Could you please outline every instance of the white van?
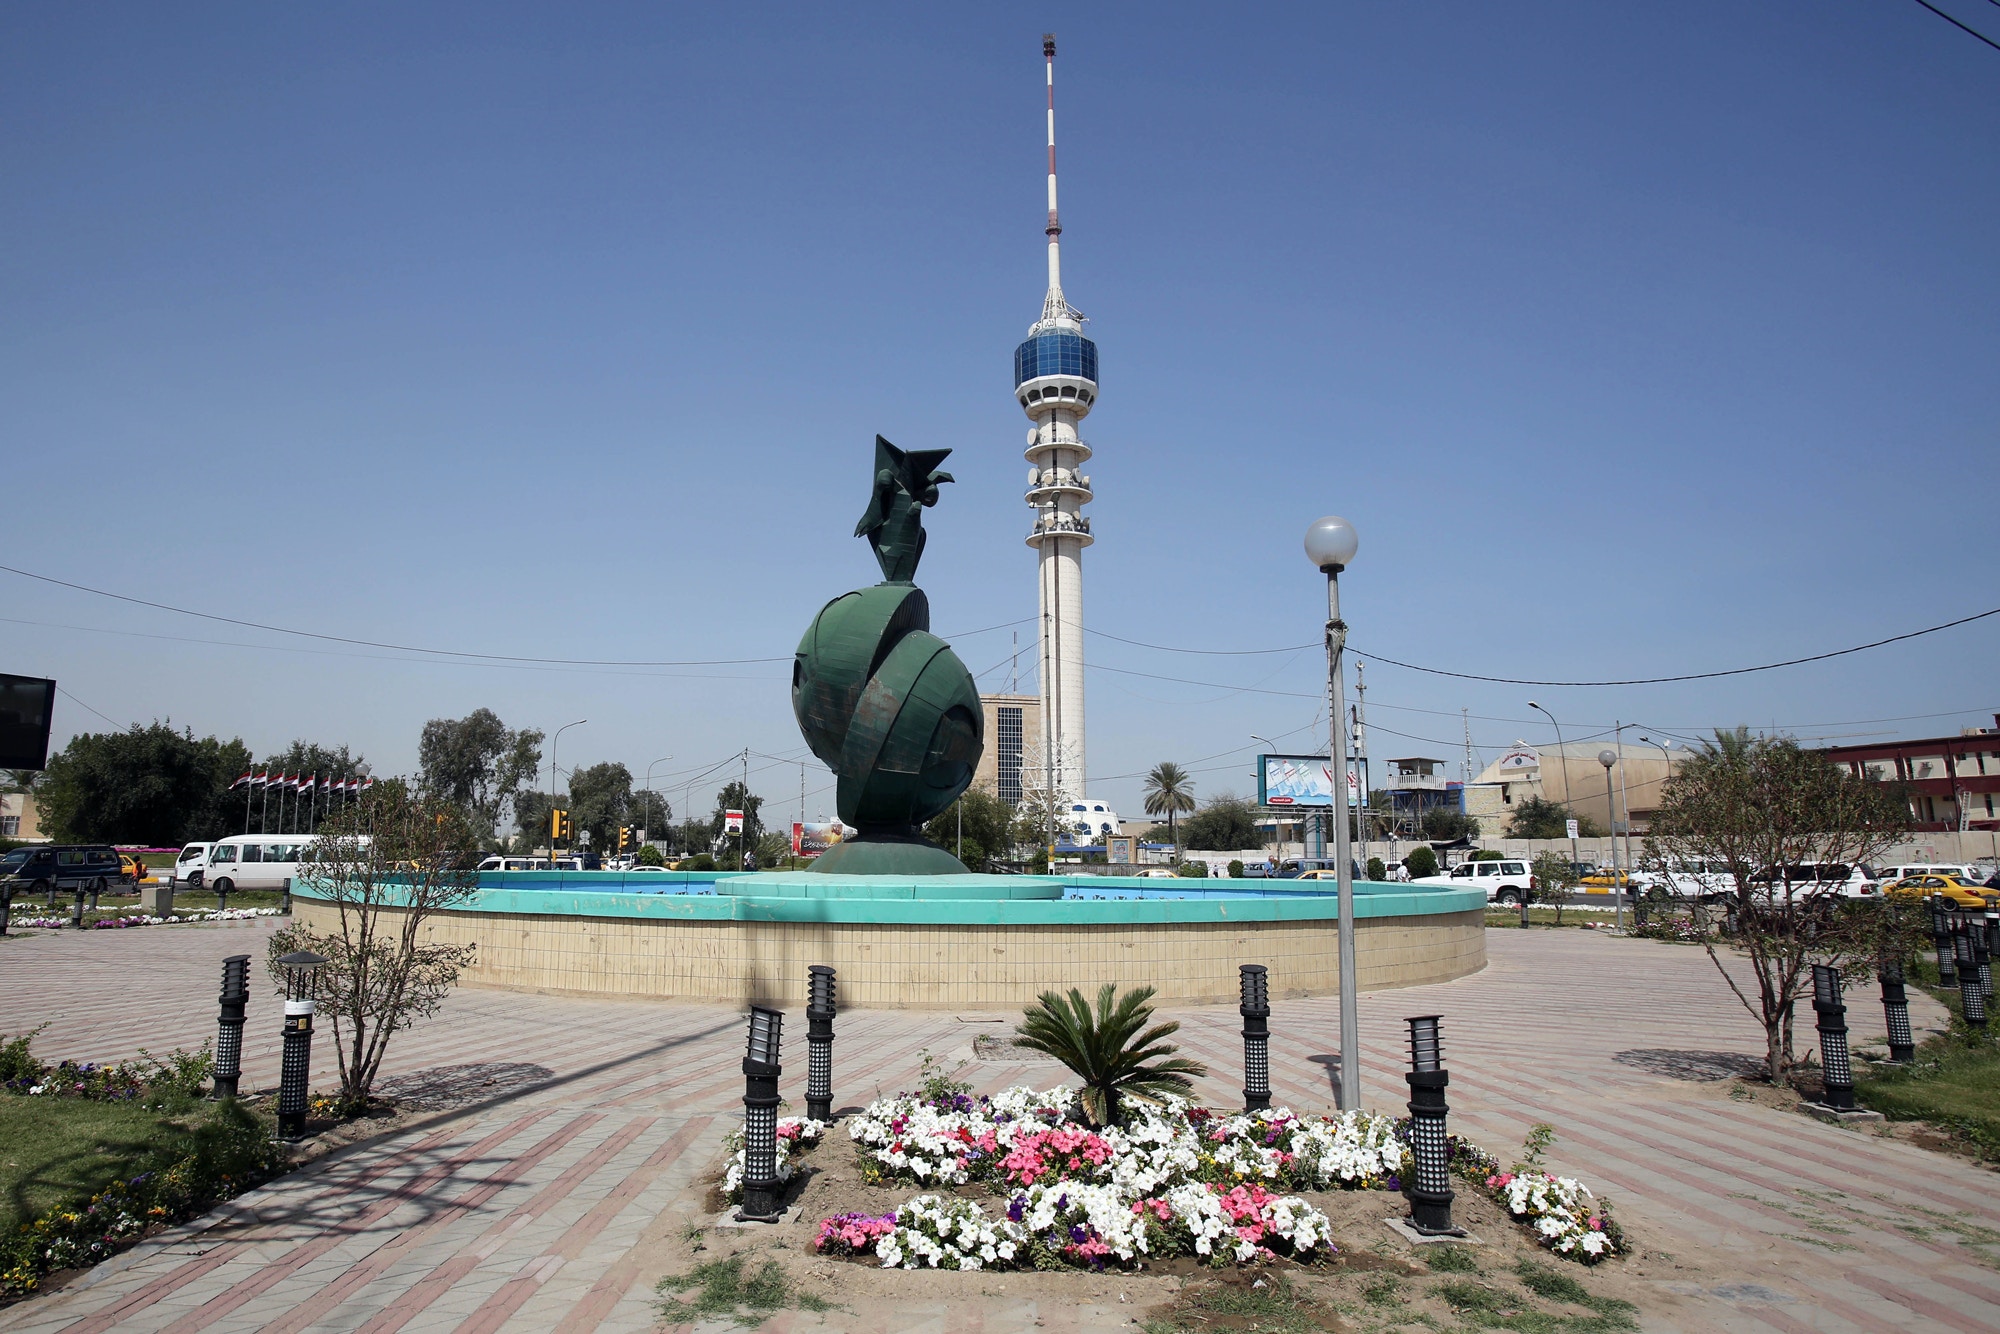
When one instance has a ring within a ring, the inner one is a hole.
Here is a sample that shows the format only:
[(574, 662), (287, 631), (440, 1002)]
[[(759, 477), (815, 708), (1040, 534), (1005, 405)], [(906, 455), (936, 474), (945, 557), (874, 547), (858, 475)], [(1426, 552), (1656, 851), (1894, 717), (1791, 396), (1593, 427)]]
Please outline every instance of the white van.
[(238, 835), (218, 840), (207, 853), (205, 876), (207, 887), (219, 893), (253, 889), (282, 889), (286, 879), (296, 876), (301, 856), (315, 840), (311, 834)]
[(1455, 888), (1481, 888), (1489, 903), (1516, 905), (1529, 901), (1536, 887), (1528, 861), (1513, 859), (1461, 862), (1445, 874), (1419, 878), (1411, 883), (1423, 885), (1441, 885)]
[(1878, 884), (1918, 876), (1952, 876), (1968, 886), (1979, 886), (1984, 884), (1990, 873), (1982, 874), (1977, 867), (1967, 864), (1911, 864), (1878, 868)]
[(199, 888), (202, 884), (207, 865), (208, 853), (215, 844), (208, 842), (191, 842), (183, 847), (169, 876), (170, 883), (177, 887)]

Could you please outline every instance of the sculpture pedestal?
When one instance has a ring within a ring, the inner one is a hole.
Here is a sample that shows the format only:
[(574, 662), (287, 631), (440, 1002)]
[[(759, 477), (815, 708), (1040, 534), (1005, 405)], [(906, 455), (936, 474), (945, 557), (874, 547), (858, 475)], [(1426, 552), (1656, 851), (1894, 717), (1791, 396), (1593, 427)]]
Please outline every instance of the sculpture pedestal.
[(948, 851), (925, 839), (870, 836), (864, 834), (833, 847), (816, 859), (811, 868), (812, 873), (838, 875), (966, 875), (969, 869)]

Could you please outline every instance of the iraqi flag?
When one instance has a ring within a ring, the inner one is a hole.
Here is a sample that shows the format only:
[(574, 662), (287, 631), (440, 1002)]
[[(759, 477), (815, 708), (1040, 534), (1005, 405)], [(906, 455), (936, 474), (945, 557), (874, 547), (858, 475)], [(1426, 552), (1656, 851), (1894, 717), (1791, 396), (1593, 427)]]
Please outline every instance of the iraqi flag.
[(228, 790), (232, 791), (251, 783), (253, 782), (254, 771), (247, 771), (231, 784)]
[(317, 782), (317, 774), (303, 778), (299, 786), (300, 793), (310, 793), (316, 790)]
[(269, 771), (257, 773), (252, 780), (252, 787), (261, 787), (268, 786), (270, 781)]

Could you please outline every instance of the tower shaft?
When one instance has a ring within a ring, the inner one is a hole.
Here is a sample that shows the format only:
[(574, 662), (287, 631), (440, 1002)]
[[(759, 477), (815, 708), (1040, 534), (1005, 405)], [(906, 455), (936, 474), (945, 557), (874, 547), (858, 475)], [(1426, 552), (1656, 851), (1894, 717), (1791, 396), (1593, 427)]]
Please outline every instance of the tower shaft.
[(1090, 478), (1079, 470), (1092, 454), (1078, 429), (1097, 397), (1097, 350), (1082, 331), (1084, 317), (1068, 303), (1061, 288), (1060, 239), (1054, 132), (1053, 34), (1045, 34), (1043, 47), (1047, 70), (1047, 236), (1049, 283), (1041, 315), (1015, 353), (1015, 396), (1032, 424), (1025, 456), (1030, 465), (1025, 501), (1036, 514), (1026, 541), (1038, 551), (1039, 673), (1045, 755), (1036, 777), (1050, 788), (1050, 800), (1063, 804), (1083, 798), (1085, 777), (1084, 654), (1082, 640), (1082, 550), (1092, 542), (1089, 519), (1080, 512), (1093, 496)]

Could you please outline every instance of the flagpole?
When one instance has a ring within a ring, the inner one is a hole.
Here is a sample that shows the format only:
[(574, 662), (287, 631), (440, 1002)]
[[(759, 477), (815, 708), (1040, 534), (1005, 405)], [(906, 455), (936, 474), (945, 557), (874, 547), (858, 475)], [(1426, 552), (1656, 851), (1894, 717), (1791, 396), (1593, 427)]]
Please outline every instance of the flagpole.
[(244, 775), (243, 782), (246, 790), (245, 805), (245, 824), (243, 833), (247, 836), (249, 832), (249, 819), (251, 799), (255, 789), (255, 784), (251, 781), (254, 770), (254, 765), (252, 770)]
[(264, 776), (265, 781), (259, 785), (263, 788), (262, 797), (259, 806), (259, 834), (268, 832), (268, 808), (269, 776), (267, 770)]

